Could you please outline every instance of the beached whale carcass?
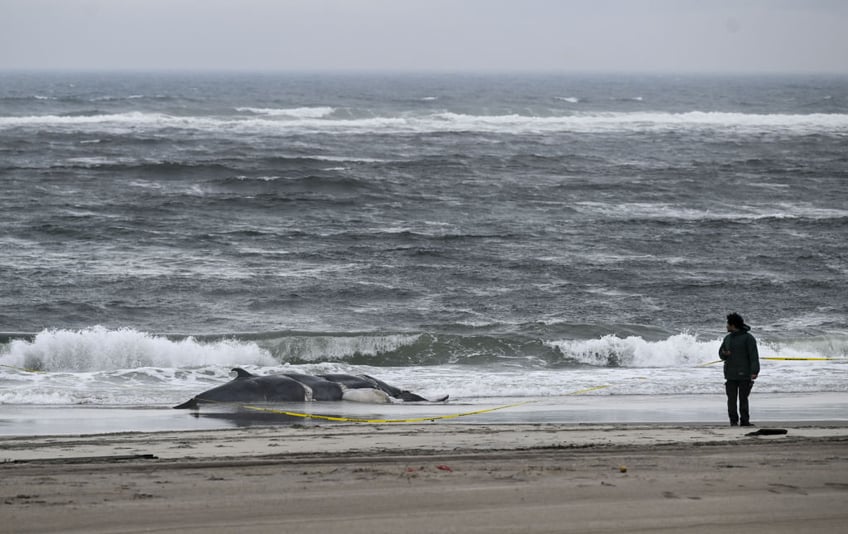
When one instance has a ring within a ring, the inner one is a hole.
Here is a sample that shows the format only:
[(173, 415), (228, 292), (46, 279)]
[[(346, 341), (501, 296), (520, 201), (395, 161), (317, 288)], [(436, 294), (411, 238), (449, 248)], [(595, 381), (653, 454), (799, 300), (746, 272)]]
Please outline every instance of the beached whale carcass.
[(332, 374), (312, 375), (289, 373), (266, 375), (255, 375), (240, 368), (232, 369), (237, 375), (233, 380), (199, 394), (184, 403), (174, 407), (178, 409), (195, 408), (204, 403), (248, 403), (271, 402), (335, 401), (346, 400), (361, 402), (389, 402), (393, 399), (409, 402), (441, 402), (447, 400), (448, 395), (432, 400), (426, 399), (416, 394), (391, 385), (367, 375)]

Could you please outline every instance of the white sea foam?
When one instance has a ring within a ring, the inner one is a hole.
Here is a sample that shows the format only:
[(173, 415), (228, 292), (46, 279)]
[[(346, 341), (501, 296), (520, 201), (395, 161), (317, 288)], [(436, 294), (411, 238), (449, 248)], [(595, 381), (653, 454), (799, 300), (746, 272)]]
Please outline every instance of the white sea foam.
[(236, 180), (248, 182), (255, 181), (271, 182), (276, 181), (282, 178), (279, 176), (253, 176), (239, 175), (235, 177)]
[(301, 119), (326, 117), (334, 112), (335, 108), (324, 106), (319, 107), (274, 108), (238, 107), (235, 111), (252, 113), (258, 115), (263, 115), (279, 117), (287, 117)]
[[(463, 365), (412, 367), (353, 367), (339, 372), (366, 373), (427, 397), (450, 394), (452, 400), (476, 402), (485, 399), (528, 399), (551, 397), (594, 396), (621, 396), (624, 403), (627, 395), (715, 395), (720, 407), (723, 394), (723, 372), (721, 364), (693, 365), (678, 362), (662, 367), (596, 367), (556, 369), (532, 369), (500, 365), (496, 367), (476, 368)], [(756, 385), (757, 393), (811, 393), (827, 391), (848, 393), (848, 361), (827, 362), (823, 361), (782, 361), (762, 360), (761, 373)], [(712, 353), (718, 345), (717, 341), (709, 347)], [(771, 354), (767, 345), (764, 352)], [(659, 360), (666, 357), (657, 353)], [(711, 354), (713, 362), (718, 358)]]
[(183, 117), (157, 113), (132, 112), (86, 116), (56, 116), (0, 117), (0, 129), (24, 127), (68, 129), (95, 132), (121, 133), (139, 130), (180, 129), (217, 132), (225, 129), (240, 133), (267, 134), (335, 133), (364, 134), (377, 132), (392, 133), (415, 133), (468, 131), (500, 133), (565, 132), (589, 133), (596, 132), (693, 130), (701, 129), (720, 130), (724, 133), (748, 134), (769, 133), (787, 135), (848, 132), (848, 114), (754, 114), (694, 111), (683, 113), (653, 112), (599, 112), (543, 117), (514, 114), (506, 115), (474, 115), (445, 112), (432, 114), (340, 119), (325, 118), (328, 108), (305, 108), (295, 121), (282, 121), (264, 117), (227, 118), (188, 116)]
[(72, 166), (95, 167), (110, 165), (115, 165), (132, 163), (136, 161), (135, 159), (127, 157), (112, 158), (100, 156), (90, 156), (86, 157), (75, 157), (64, 160), (63, 166)]
[(348, 156), (330, 156), (323, 155), (319, 156), (309, 156), (309, 159), (314, 159), (319, 161), (338, 162), (367, 163), (379, 163), (388, 162), (389, 160), (374, 158), (367, 158)]

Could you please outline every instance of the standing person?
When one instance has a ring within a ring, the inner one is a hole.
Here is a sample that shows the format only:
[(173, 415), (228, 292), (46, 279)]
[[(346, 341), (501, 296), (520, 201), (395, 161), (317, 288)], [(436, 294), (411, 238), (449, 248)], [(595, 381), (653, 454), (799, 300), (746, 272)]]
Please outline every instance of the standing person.
[[(744, 319), (737, 313), (732, 313), (727, 316), (727, 328), (728, 334), (724, 339), (719, 349), (719, 356), (724, 362), (724, 371), (728, 412), (731, 426), (754, 426), (750, 421), (748, 397), (760, 370), (757, 344), (754, 336), (749, 333), (750, 327), (744, 323)], [(737, 397), (740, 410), (737, 412)]]

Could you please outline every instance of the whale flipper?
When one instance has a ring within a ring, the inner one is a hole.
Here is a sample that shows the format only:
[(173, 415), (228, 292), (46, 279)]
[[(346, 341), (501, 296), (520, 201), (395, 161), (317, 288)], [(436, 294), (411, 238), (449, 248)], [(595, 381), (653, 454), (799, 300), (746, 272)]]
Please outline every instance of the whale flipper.
[(343, 400), (354, 402), (358, 402), (376, 404), (385, 404), (391, 402), (391, 397), (385, 392), (379, 389), (373, 388), (345, 388), (343, 395)]

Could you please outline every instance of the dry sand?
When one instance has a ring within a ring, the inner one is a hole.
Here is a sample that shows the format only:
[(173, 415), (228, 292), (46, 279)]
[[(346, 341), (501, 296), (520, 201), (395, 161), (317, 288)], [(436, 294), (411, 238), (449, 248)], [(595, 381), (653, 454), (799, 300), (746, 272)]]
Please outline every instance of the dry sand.
[(748, 437), (745, 429), (702, 424), (599, 425), (521, 424), (499, 425), (428, 424), (418, 425), (317, 425), (201, 431), (0, 438), (0, 532), (158, 532), (209, 533), (314, 532), (326, 533), (569, 532), (708, 532), (755, 529), (770, 533), (841, 532), (848, 523), (848, 427), (843, 423), (769, 424), (788, 429), (786, 436)]

